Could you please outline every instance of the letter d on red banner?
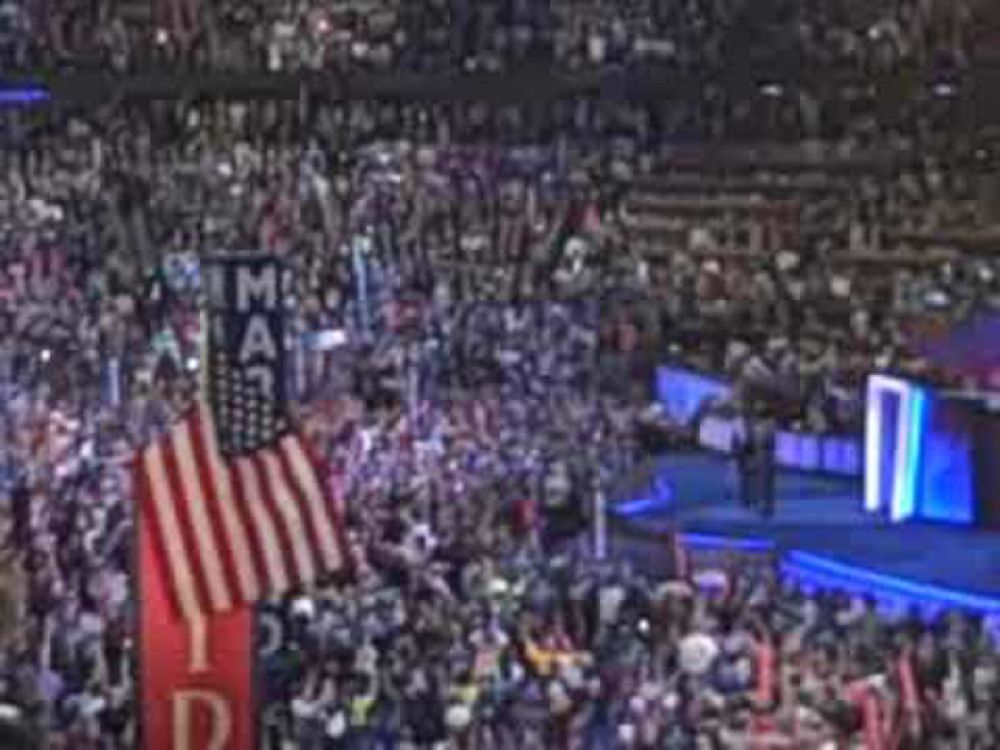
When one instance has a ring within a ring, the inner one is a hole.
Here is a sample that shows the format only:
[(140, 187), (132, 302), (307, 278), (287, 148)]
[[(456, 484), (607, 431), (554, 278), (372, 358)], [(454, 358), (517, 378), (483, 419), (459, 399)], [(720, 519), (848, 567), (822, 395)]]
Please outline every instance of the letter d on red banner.
[(253, 644), (250, 611), (246, 609), (231, 615), (210, 617), (197, 627), (175, 617), (169, 601), (160, 559), (154, 549), (150, 529), (140, 522), (139, 536), (140, 616), (140, 659), (142, 715), (142, 750), (252, 750), (255, 746), (255, 708), (253, 704), (252, 675)]

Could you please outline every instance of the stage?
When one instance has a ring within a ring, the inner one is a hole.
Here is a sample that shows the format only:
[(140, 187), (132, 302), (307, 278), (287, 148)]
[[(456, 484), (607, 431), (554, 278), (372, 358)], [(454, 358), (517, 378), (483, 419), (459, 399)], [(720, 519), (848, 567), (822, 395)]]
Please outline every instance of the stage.
[(785, 473), (779, 476), (775, 518), (767, 521), (738, 505), (734, 496), (735, 472), (730, 461), (710, 454), (683, 454), (659, 459), (636, 486), (611, 507), (612, 521), (621, 536), (649, 539), (677, 524), (693, 549), (730, 548), (776, 553), (785, 572), (808, 584), (829, 585), (867, 593), (894, 604), (911, 603), (927, 607), (956, 606), (1000, 615), (1000, 533), (919, 522), (891, 525), (863, 513), (861, 481)]

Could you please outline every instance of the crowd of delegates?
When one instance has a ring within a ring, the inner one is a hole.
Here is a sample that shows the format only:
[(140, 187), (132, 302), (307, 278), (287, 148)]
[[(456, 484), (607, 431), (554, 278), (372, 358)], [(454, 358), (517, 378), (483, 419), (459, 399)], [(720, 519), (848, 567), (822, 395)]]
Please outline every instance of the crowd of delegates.
[[(996, 261), (971, 255), (891, 273), (892, 265), (843, 264), (848, 253), (899, 249), (886, 238), (891, 232), (983, 227), (982, 204), (967, 181), (932, 156), (912, 164), (896, 178), (864, 177), (844, 193), (806, 202), (798, 228), (781, 247), (758, 247), (765, 220), (742, 235), (714, 219), (684, 229), (679, 240), (642, 237), (631, 206), (634, 181), (673, 163), (655, 144), (686, 129), (642, 109), (579, 100), (543, 108), (288, 104), (166, 104), (90, 117), (65, 118), (8, 113), (6, 126), (3, 274), (5, 292), (52, 270), (86, 280), (87, 295), (104, 294), (100, 326), (49, 304), (52, 288), (18, 306), (12, 346), (30, 353), (48, 337), (51, 351), (70, 357), (63, 342), (87, 343), (74, 351), (93, 365), (112, 349), (124, 357), (149, 335), (161, 349), (176, 342), (182, 351), (195, 351), (196, 315), (168, 304), (186, 277), (173, 260), (212, 253), (223, 247), (259, 247), (279, 252), (294, 266), (301, 284), (296, 297), (303, 329), (343, 328), (347, 319), (378, 327), (386, 315), (417, 313), (421, 324), (448, 328), (442, 344), (460, 373), (474, 348), (514, 322), (501, 306), (543, 296), (598, 300), (602, 316), (580, 308), (603, 351), (608, 343), (662, 353), (666, 339), (710, 368), (769, 373), (783, 383), (808, 385), (799, 403), (835, 392), (857, 393), (858, 376), (873, 369), (922, 367), (906, 346), (905, 321), (932, 308), (960, 317), (969, 307), (997, 298)], [(166, 257), (171, 284), (156, 284), (137, 295), (136, 267), (157, 265)], [(123, 325), (120, 306), (141, 308), (142, 326)], [(362, 311), (357, 302), (361, 274), (369, 300)], [(785, 178), (750, 170), (762, 183)], [(868, 153), (859, 141), (852, 152)]]
[[(524, 526), (536, 534), (541, 498), (574, 534), (598, 478), (628, 471), (629, 403), (589, 382), (598, 353), (599, 319), (576, 319), (572, 299), (514, 305), (513, 280), (504, 280), (494, 299), (478, 290), (491, 286), (474, 278), (453, 282), (416, 251), (421, 247), (461, 264), (466, 241), (492, 225), (451, 217), (450, 183), (420, 191), (410, 183), (407, 196), (385, 196), (378, 187), (395, 155), (388, 149), (359, 160), (345, 176), (345, 194), (334, 196), (333, 148), (239, 144), (238, 124), (224, 134), (198, 126), (196, 109), (190, 138), (173, 130), (167, 154), (144, 129), (118, 136), (80, 118), (61, 131), (28, 133), (21, 153), (10, 153), (3, 205), (3, 469), (10, 510), (9, 544), (22, 571), (28, 612), (4, 651), (4, 699), (41, 728), (52, 747), (130, 746), (137, 711), (130, 670), (134, 638), (132, 627), (130, 461), (131, 454), (172, 420), (190, 395), (198, 348), (197, 263), (189, 258), (222, 247), (258, 246), (279, 254), (299, 272), (295, 317), (305, 331), (335, 325), (361, 343), (338, 355), (341, 369), (356, 372), (363, 417), (348, 442), (330, 434), (329, 461), (348, 467), (346, 493), (357, 544), (374, 552), (387, 530), (432, 527), (441, 540), (488, 516), (471, 503), (491, 495), (508, 504), (516, 494)], [(532, 251), (567, 224), (568, 207), (546, 221), (547, 204), (538, 199), (536, 235), (514, 219), (497, 221), (510, 240), (487, 238), (488, 249), (502, 245), (502, 252)], [(391, 232), (401, 204), (422, 214), (415, 237), (384, 242), (380, 232)], [(347, 247), (360, 243), (372, 296), (370, 306), (356, 300), (357, 276)], [(435, 174), (449, 154), (425, 149), (407, 157)], [(526, 284), (547, 284), (549, 253), (540, 255)], [(421, 479), (432, 482), (411, 506), (399, 498)], [(150, 279), (137, 272), (140, 263), (168, 258)], [(501, 358), (484, 339), (505, 340)], [(497, 255), (495, 265), (501, 270), (510, 257)], [(429, 198), (415, 210), (414, 194)]]
[(997, 741), (998, 661), (992, 637), (980, 621), (952, 614), (930, 627), (912, 613), (878, 614), (875, 603), (830, 593), (809, 593), (777, 580), (767, 566), (740, 563), (701, 571), (690, 581), (635, 573), (627, 563), (604, 564), (580, 555), (541, 558), (501, 524), (487, 532), (426, 547), (410, 546), (397, 564), (363, 571), (358, 587), (295, 600), (287, 608), (266, 611), (261, 639), (270, 708), (264, 718), (269, 738), (303, 748), (436, 747), (459, 748), (682, 748), (989, 747)]
[[(0, 659), (0, 701), (30, 717), (54, 748), (129, 747), (136, 714), (132, 675), (130, 456), (184, 406), (198, 365), (197, 258), (227, 248), (259, 248), (281, 255), (297, 273), (290, 305), (297, 335), (339, 330), (348, 341), (335, 355), (306, 352), (295, 366), (296, 392), (337, 477), (363, 564), (357, 585), (298, 599), (268, 616), (269, 726), (295, 746), (364, 747), (393, 736), (417, 745), (449, 737), (458, 747), (561, 746), (586, 736), (595, 748), (695, 741), (730, 746), (746, 731), (782, 735), (790, 748), (858, 734), (878, 695), (888, 718), (902, 711), (933, 741), (995, 744), (996, 665), (976, 626), (956, 620), (940, 630), (882, 619), (858, 604), (784, 589), (766, 572), (728, 571), (724, 594), (677, 581), (669, 585), (580, 559), (549, 567), (538, 557), (584, 530), (593, 501), (636, 463), (635, 414), (643, 405), (642, 362), (630, 353), (682, 339), (685, 321), (710, 319), (723, 302), (723, 326), (760, 310), (762, 327), (795, 333), (823, 294), (853, 299), (840, 347), (802, 359), (822, 379), (893, 322), (883, 305), (885, 290), (914, 291), (903, 277), (832, 279), (818, 266), (764, 258), (756, 278), (676, 256), (656, 269), (634, 248), (626, 203), (635, 178), (657, 166), (641, 111), (608, 118), (600, 105), (575, 104), (545, 116), (471, 108), (458, 119), (421, 107), (174, 104), (72, 117), (9, 114), (0, 206), (2, 469), (9, 509), (9, 543), (22, 574), (28, 610)], [(748, 359), (781, 362), (781, 347), (751, 348)], [(975, 278), (963, 267), (945, 282), (953, 295)], [(896, 665), (910, 644), (913, 678), (898, 679)], [(775, 693), (750, 701), (769, 666)]]
[(919, 65), (950, 69), (965, 68), (990, 50), (992, 4), (978, 1), (907, 0), (876, 7), (850, 0), (827, 3), (772, 3), (763, 8), (745, 0), (699, 0), (685, 3), (637, 0), (622, 3), (507, 0), (429, 0), (419, 3), (378, 0), (351, 3), (323, 0), (300, 2), (205, 2), (201, 0), (156, 0), (152, 3), (112, 0), (83, 3), (66, 0), (8, 0), (2, 5), (3, 46), (9, 67), (48, 65), (102, 66), (122, 69), (181, 64), (248, 69), (320, 68), (361, 71), (409, 70), (423, 73), (460, 70), (497, 70), (526, 65), (575, 71), (646, 64), (703, 72), (737, 64), (766, 65), (787, 70), (838, 67), (879, 73)]

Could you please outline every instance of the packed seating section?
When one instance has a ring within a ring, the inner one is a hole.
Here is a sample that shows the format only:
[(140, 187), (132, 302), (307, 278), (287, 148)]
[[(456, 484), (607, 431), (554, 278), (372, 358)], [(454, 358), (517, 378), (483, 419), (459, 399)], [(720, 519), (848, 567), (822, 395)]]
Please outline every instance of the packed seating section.
[[(132, 747), (134, 740), (131, 454), (172, 420), (192, 395), (199, 357), (198, 257), (228, 249), (258, 248), (281, 255), (295, 271), (292, 347), (305, 349), (296, 375), (302, 411), (347, 504), (352, 542), (365, 562), (357, 578), (263, 608), (264, 723), (275, 747), (368, 747), (380, 739), (411, 747), (565, 747), (738, 746), (752, 735), (777, 747), (824, 747), (860, 734), (863, 714), (849, 696), (874, 690), (909, 740), (988, 747), (1000, 743), (1000, 666), (987, 624), (955, 612), (932, 624), (834, 593), (801, 591), (763, 564), (724, 565), (688, 580), (590, 559), (577, 545), (595, 491), (610, 491), (643, 460), (636, 429), (652, 399), (653, 369), (669, 356), (735, 381), (733, 408), (765, 399), (787, 426), (836, 435), (858, 430), (862, 377), (877, 369), (960, 383), (921, 358), (907, 337), (1000, 301), (1000, 262), (995, 254), (998, 191), (991, 136), (985, 128), (949, 133), (949, 92), (923, 91), (890, 123), (868, 105), (763, 87), (735, 97), (719, 89), (689, 103), (629, 104), (584, 98), (537, 105), (280, 102), (163, 102), (0, 112), (0, 425), (6, 547), (28, 606), (6, 635), (0, 699), (53, 748)], [(526, 64), (572, 71), (653, 65), (707, 73), (736, 65), (812, 71), (831, 65), (884, 76), (916, 66), (950, 76), (988, 57), (989, 3), (774, 3), (748, 24), (749, 3), (532, 3), (387, 3), (15, 2), (0, 5), (6, 68), (107, 66), (121, 72), (183, 66), (234, 70), (501, 71)], [(753, 697), (768, 648), (779, 654), (780, 697), (764, 704)], [(333, 352), (303, 344), (331, 331), (344, 339)]]

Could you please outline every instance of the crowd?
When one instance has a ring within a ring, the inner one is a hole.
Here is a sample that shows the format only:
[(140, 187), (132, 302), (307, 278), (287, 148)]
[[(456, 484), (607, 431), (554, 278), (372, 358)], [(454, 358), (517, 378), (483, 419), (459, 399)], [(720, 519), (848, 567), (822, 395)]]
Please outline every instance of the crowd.
[(742, 64), (786, 71), (837, 68), (879, 74), (917, 66), (948, 71), (965, 69), (989, 53), (995, 15), (989, 3), (903, 0), (875, 8), (853, 0), (830, 3), (771, 3), (765, 9), (751, 2), (711, 0), (683, 3), (641, 0), (610, 4), (598, 2), (429, 0), (418, 4), (379, 0), (350, 3), (327, 0), (270, 3), (208, 2), (201, 0), (160, 0), (150, 3), (116, 0), (93, 2), (7, 0), (2, 7), (2, 41), (7, 67), (71, 66), (125, 70), (182, 65), (249, 70), (308, 68), (349, 72), (410, 70), (422, 73), (508, 70), (522, 65), (576, 71), (651, 65), (702, 73)]
[(995, 261), (970, 259), (882, 272), (866, 262), (853, 269), (836, 263), (836, 255), (809, 259), (790, 253), (778, 257), (778, 268), (766, 262), (749, 263), (745, 260), (697, 260), (681, 255), (671, 258), (661, 271), (664, 286), (675, 293), (663, 329), (674, 332), (670, 338), (674, 359), (711, 373), (722, 374), (739, 385), (737, 392), (750, 392), (775, 403), (784, 420), (815, 433), (857, 431), (864, 416), (862, 396), (867, 375), (873, 371), (892, 372), (955, 387), (985, 387), (996, 381), (997, 373), (969, 376), (926, 360), (914, 346), (916, 336), (924, 335), (914, 322), (937, 316), (943, 330), (985, 304), (997, 305), (998, 269)]
[[(924, 163), (898, 185), (865, 182), (777, 232), (790, 247), (758, 247), (701, 219), (683, 226), (679, 245), (643, 235), (633, 202), (640, 183), (669, 164), (658, 145), (665, 135), (701, 132), (682, 114), (580, 100), (540, 108), (386, 104), (166, 103), (85, 113), (4, 113), (0, 208), (0, 456), (8, 540), (28, 606), (0, 656), (0, 723), (18, 711), (54, 748), (129, 747), (136, 733), (129, 461), (134, 450), (169, 423), (190, 396), (199, 365), (198, 258), (224, 249), (257, 248), (280, 255), (296, 273), (290, 305), (293, 389), (345, 501), (351, 535), (363, 561), (356, 584), (298, 596), (263, 613), (267, 725), (277, 746), (355, 748), (448, 742), (457, 747), (737, 747), (751, 734), (771, 746), (816, 747), (873, 732), (872, 711), (911, 745), (990, 747), (998, 741), (996, 660), (981, 624), (954, 615), (933, 628), (832, 594), (800, 592), (763, 567), (688, 577), (669, 569), (661, 580), (587, 558), (576, 549), (595, 504), (641, 461), (635, 421), (648, 400), (649, 364), (667, 351), (791, 388), (798, 409), (839, 425), (823, 400), (841, 392), (847, 413), (857, 405), (857, 376), (874, 367), (920, 367), (901, 336), (900, 318), (942, 293), (967, 304), (997, 296), (997, 266), (971, 256), (904, 274), (840, 263), (861, 226), (903, 224), (932, 204), (943, 217), (969, 198)], [(81, 28), (61, 26), (61, 50), (72, 52)], [(871, 203), (874, 215), (859, 222), (853, 212)], [(750, 255), (740, 261), (719, 250), (724, 245)]]
[(809, 593), (777, 580), (767, 567), (740, 563), (695, 574), (693, 582), (634, 573), (627, 564), (602, 564), (578, 555), (540, 558), (503, 533), (472, 536), (459, 553), (446, 541), (431, 555), (414, 552), (403, 565), (364, 574), (356, 589), (300, 599), (264, 615), (263, 651), (268, 695), (274, 702), (265, 719), (271, 741), (307, 748), (429, 747), (678, 748), (991, 747), (997, 740), (997, 654), (983, 623), (954, 614), (930, 627), (913, 613), (879, 614), (874, 603), (831, 593)]

